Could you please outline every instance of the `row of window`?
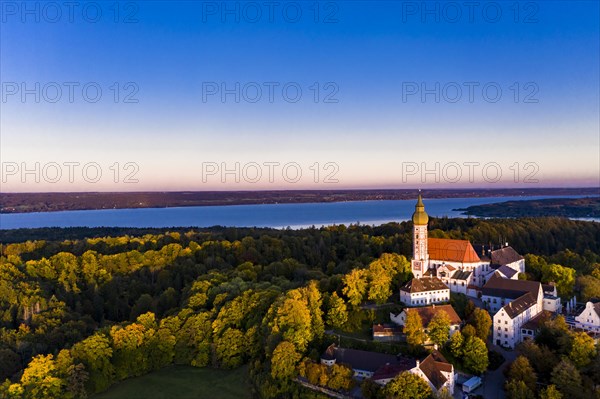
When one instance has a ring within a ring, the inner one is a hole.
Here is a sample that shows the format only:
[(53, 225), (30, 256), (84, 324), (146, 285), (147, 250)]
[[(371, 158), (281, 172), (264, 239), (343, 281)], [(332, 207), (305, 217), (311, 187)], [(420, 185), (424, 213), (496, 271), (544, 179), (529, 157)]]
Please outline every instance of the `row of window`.
[(440, 302), (449, 301), (449, 297), (445, 297), (441, 298), (432, 298), (430, 302), (429, 299), (416, 299), (411, 300), (411, 304), (424, 304)]

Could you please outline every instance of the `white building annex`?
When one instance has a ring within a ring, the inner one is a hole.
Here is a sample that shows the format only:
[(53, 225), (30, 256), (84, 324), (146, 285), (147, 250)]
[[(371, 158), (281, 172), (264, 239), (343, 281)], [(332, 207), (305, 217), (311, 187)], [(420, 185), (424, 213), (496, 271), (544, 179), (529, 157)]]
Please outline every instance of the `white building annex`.
[(588, 301), (585, 308), (579, 315), (575, 317), (576, 325), (577, 328), (580, 328), (586, 331), (595, 332), (600, 332), (600, 300), (594, 301)]

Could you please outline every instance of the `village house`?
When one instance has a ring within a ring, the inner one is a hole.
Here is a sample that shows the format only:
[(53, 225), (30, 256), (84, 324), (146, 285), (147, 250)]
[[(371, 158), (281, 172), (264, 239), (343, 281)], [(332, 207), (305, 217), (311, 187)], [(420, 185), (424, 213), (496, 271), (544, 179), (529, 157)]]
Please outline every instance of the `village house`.
[(412, 359), (404, 357), (380, 353), (361, 350), (341, 348), (332, 343), (321, 356), (321, 363), (327, 366), (332, 366), (335, 364), (344, 364), (350, 367), (354, 372), (354, 377), (360, 379), (367, 378), (371, 378), (380, 367), (387, 365), (396, 366), (405, 370), (410, 370), (415, 366), (416, 362)]
[(345, 364), (353, 369), (355, 378), (361, 379), (370, 378), (378, 384), (384, 386), (399, 374), (406, 371), (416, 374), (424, 380), (436, 393), (445, 387), (450, 392), (454, 391), (455, 377), (453, 365), (447, 361), (441, 353), (436, 349), (422, 361), (407, 357), (390, 355), (360, 350), (341, 348), (331, 344), (321, 357), (321, 363), (330, 367), (336, 364)]

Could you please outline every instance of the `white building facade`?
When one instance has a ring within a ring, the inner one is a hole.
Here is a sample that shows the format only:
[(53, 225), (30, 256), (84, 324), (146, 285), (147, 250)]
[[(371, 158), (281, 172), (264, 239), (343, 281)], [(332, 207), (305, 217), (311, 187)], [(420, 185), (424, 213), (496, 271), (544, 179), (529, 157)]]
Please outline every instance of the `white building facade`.
[(578, 316), (575, 317), (576, 327), (580, 328), (586, 331), (596, 332), (600, 332), (600, 302), (595, 302), (588, 301), (585, 308)]

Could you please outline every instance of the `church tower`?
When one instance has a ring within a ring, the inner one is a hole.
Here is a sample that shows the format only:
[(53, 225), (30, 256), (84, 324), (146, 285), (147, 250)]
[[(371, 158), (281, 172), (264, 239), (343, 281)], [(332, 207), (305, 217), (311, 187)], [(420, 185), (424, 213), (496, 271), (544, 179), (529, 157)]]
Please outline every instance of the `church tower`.
[(421, 278), (426, 270), (428, 269), (429, 258), (428, 251), (428, 230), (427, 232), (428, 217), (422, 199), (421, 194), (419, 194), (417, 203), (415, 207), (415, 211), (412, 216), (414, 226), (413, 229), (413, 258), (411, 262), (412, 274), (417, 278)]

